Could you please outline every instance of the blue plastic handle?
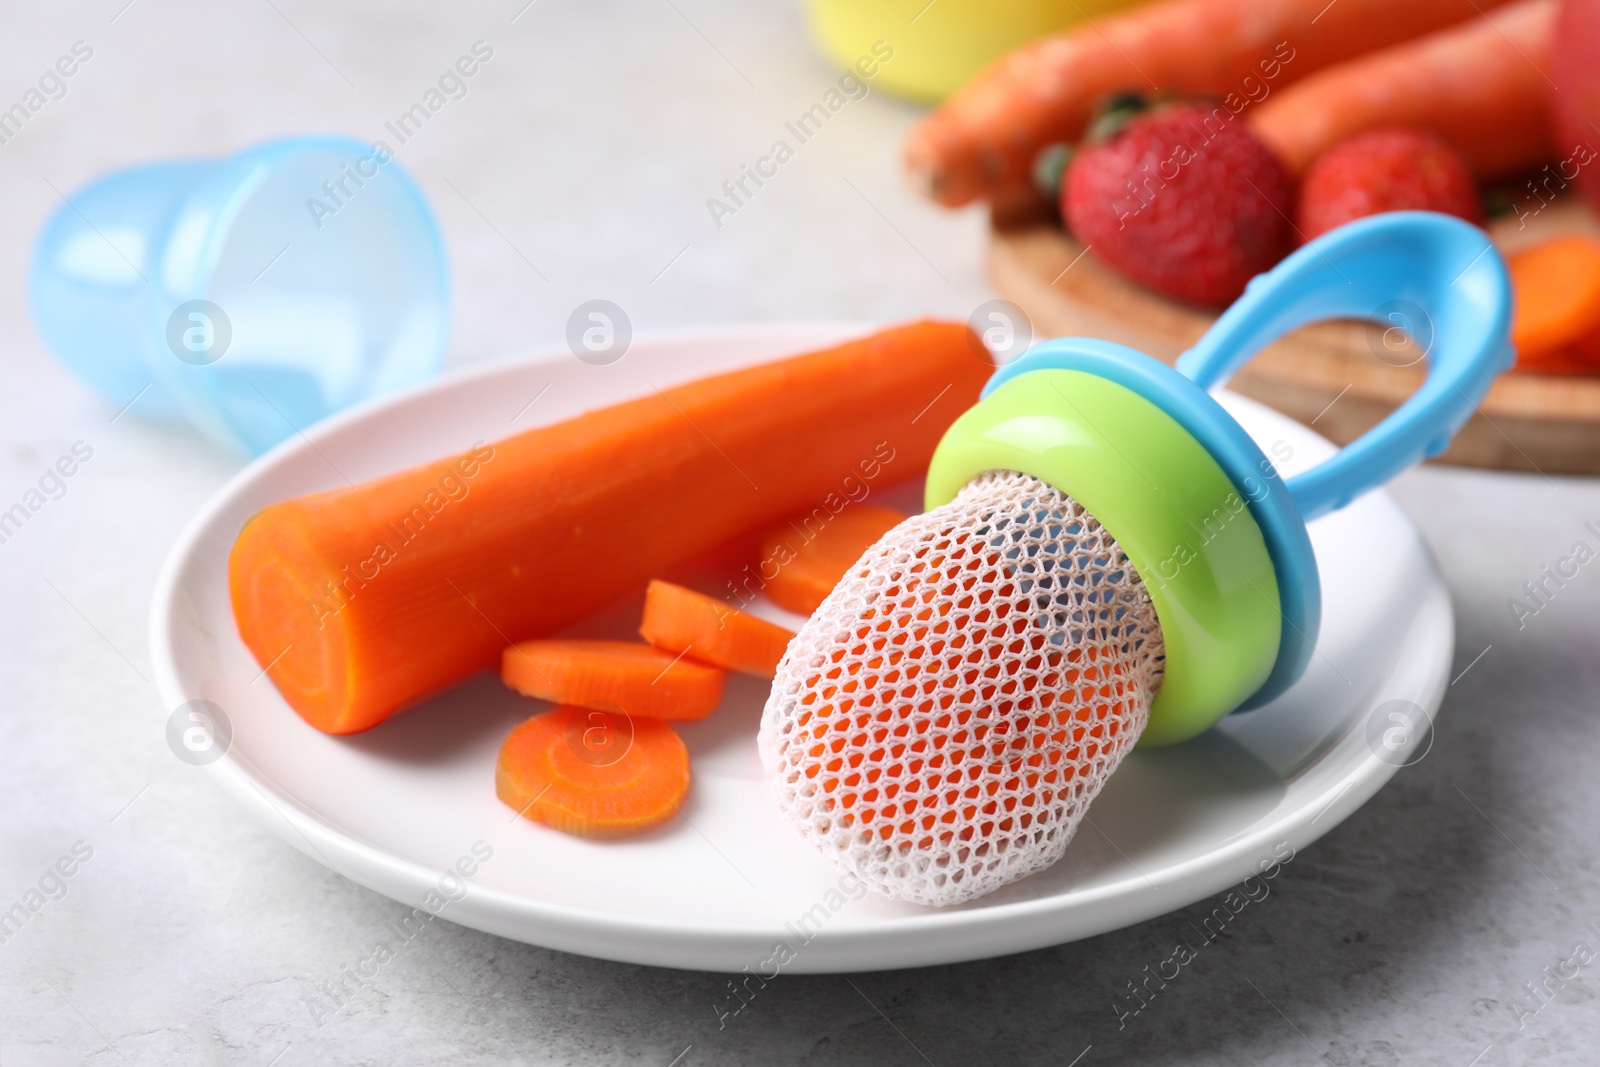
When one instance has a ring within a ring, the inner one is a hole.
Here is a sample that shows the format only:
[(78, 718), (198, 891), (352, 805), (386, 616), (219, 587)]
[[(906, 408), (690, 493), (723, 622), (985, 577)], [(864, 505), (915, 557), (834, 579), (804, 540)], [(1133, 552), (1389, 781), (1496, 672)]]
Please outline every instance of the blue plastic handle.
[(1482, 229), (1450, 216), (1429, 212), (1395, 212), (1371, 216), (1318, 237), (1248, 284), (1246, 291), (1176, 363), (1176, 369), (1207, 390), (1222, 384), (1260, 349), (1293, 329), (1315, 321), (1338, 318), (1368, 319), (1406, 330), (1426, 354), (1430, 373), (1418, 391), (1383, 421), (1325, 462), (1288, 480), (1287, 486), (1305, 521), (1336, 510), (1423, 459), (1441, 453), (1476, 408), (1498, 373), (1509, 367), (1516, 356), (1510, 341), (1511, 295), (1505, 263)]
[[(1360, 220), (1313, 241), (1249, 284), (1245, 293), (1173, 367), (1121, 345), (1087, 338), (1062, 338), (1038, 344), (994, 374), (984, 389), (985, 397), (1009, 381), (1049, 367), (1105, 377), (1150, 401), (1202, 443), (1243, 495), (1273, 557), (1283, 622), (1277, 662), (1262, 688), (1235, 710), (1246, 711), (1274, 700), (1298, 680), (1312, 657), (1320, 627), (1322, 585), (1305, 521), (1338, 509), (1424, 458), (1441, 452), (1515, 354), (1509, 340), (1511, 297), (1505, 264), (1482, 230), (1452, 217), (1426, 212), (1396, 212)], [(1429, 361), (1429, 376), (1417, 392), (1380, 424), (1326, 462), (1286, 482), (1245, 431), (1209, 393), (1264, 346), (1300, 325), (1331, 317), (1374, 320), (1410, 333)]]

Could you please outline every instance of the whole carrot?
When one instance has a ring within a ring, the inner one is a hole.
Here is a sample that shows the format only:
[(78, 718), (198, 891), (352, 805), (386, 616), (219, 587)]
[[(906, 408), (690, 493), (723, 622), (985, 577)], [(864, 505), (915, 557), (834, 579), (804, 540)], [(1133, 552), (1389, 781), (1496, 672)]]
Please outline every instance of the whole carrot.
[(1295, 174), (1303, 171), (1323, 152), (1356, 133), (1383, 126), (1414, 126), (1428, 129), (1459, 151), (1480, 178), (1493, 178), (1518, 173), (1552, 156), (1553, 143), (1548, 112), (1552, 84), (1548, 78), (1557, 0), (1520, 0), (1476, 19), (1324, 70), (1271, 97), (1246, 117), (1251, 128)]
[(904, 149), (905, 163), (914, 182), (930, 197), (950, 207), (1027, 186), (1037, 152), (1051, 143), (1077, 140), (1101, 100), (1120, 91), (1201, 93), (1216, 95), (1235, 113), (1332, 64), (1475, 17), (1499, 0), (1165, 0), (1090, 23), (1024, 47), (994, 63), (913, 129)]
[(549, 635), (668, 568), (834, 495), (847, 496), (875, 478), (897, 481), (924, 470), (945, 427), (976, 400), (989, 369), (974, 353), (982, 345), (964, 324), (925, 321), (842, 345), (674, 387), (367, 483), (273, 504), (248, 521), (231, 550), (229, 579), (234, 615), (244, 642), (293, 708), (320, 730), (345, 734), (370, 728), (408, 704), (494, 664), (512, 642)]

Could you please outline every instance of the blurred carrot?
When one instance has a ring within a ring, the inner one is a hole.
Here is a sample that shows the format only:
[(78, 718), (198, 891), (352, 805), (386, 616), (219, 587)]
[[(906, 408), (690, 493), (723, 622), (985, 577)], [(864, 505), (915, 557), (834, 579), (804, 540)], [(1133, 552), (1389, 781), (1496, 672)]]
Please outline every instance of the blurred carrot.
[(671, 654), (679, 654), (723, 668), (771, 680), (794, 632), (740, 611), (716, 599), (658, 579), (648, 585), (640, 634), (648, 643)]
[(855, 503), (830, 518), (824, 526), (813, 527), (810, 515), (771, 530), (762, 539), (761, 557), (778, 562), (777, 573), (766, 584), (763, 591), (776, 605), (803, 615), (814, 611), (867, 549), (877, 542), (886, 532), (908, 516), (891, 508)]
[(690, 768), (686, 746), (669, 724), (658, 720), (627, 718), (591, 709), (566, 705), (533, 717), (516, 727), (504, 742), (497, 759), (495, 783), (497, 797), (522, 816), (566, 833), (588, 837), (614, 837), (648, 828), (669, 819), (681, 805), (690, 785)]
[(1595, 348), (1594, 340), (1600, 337), (1600, 241), (1577, 233), (1561, 236), (1510, 255), (1507, 261), (1515, 298), (1513, 341), (1518, 353), (1516, 368), (1545, 373), (1582, 373), (1600, 370), (1586, 350)]
[(1600, 351), (1586, 351), (1584, 346), (1576, 345), (1546, 354), (1531, 361), (1519, 356), (1512, 369), (1517, 372), (1540, 375), (1561, 376), (1583, 376), (1600, 374)]
[(1028, 186), (1035, 157), (1046, 145), (1078, 139), (1101, 101), (1120, 91), (1200, 93), (1218, 96), (1233, 114), (1324, 67), (1473, 18), (1501, 0), (1249, 0), (1166, 0), (1093, 21), (1018, 49), (986, 69), (913, 129), (903, 152), (912, 179), (928, 196), (950, 207)]
[(1329, 68), (1269, 98), (1246, 117), (1251, 129), (1298, 175), (1323, 152), (1354, 134), (1383, 126), (1415, 126), (1430, 130), (1460, 152), (1479, 177), (1501, 177), (1527, 169), (1552, 156), (1553, 145), (1549, 109), (1551, 48), (1557, 0), (1521, 0), (1477, 19)]
[(527, 641), (504, 650), (501, 679), (510, 687), (527, 696), (640, 717), (685, 720), (702, 718), (714, 710), (722, 697), (724, 670), (644, 644), (624, 641), (553, 639)]

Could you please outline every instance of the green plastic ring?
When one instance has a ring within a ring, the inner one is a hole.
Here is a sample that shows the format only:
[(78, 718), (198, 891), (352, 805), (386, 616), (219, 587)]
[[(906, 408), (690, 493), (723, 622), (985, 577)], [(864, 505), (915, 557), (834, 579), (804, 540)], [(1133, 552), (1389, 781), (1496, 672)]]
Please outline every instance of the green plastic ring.
[(1196, 737), (1254, 693), (1269, 676), (1277, 655), (1282, 626), (1275, 570), (1263, 536), (1244, 499), (1207, 450), (1172, 418), (1131, 390), (1100, 377), (1077, 371), (1041, 369), (1009, 381), (960, 417), (945, 434), (931, 462), (925, 495), (929, 508), (949, 502), (970, 479), (988, 470), (1017, 470), (1048, 482), (1083, 505), (1117, 541), (1146, 585), (1164, 634), (1165, 673), (1139, 744), (1150, 748)]

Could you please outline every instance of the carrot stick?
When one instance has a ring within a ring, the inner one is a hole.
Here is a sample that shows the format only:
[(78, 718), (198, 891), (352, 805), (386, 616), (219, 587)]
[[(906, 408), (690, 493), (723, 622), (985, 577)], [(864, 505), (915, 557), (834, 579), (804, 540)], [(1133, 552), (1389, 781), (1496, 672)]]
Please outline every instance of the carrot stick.
[(1557, 0), (1522, 0), (1487, 15), (1325, 70), (1270, 98), (1248, 116), (1250, 127), (1297, 175), (1334, 144), (1368, 129), (1399, 125), (1427, 128), (1462, 153), (1476, 175), (1489, 179), (1517, 173), (1551, 157), (1554, 143), (1548, 112), (1551, 87), (1548, 77)]
[(370, 482), (271, 505), (247, 522), (231, 552), (229, 581), (235, 618), (246, 645), (292, 707), (317, 728), (338, 734), (365, 730), (422, 697), (498, 663), (502, 649), (515, 641), (549, 635), (666, 570), (863, 480), (908, 478), (924, 470), (945, 427), (974, 401), (991, 368), (976, 356), (982, 342), (963, 324), (926, 321), (892, 329), (847, 344), (677, 386)]
[(705, 663), (767, 679), (773, 678), (778, 664), (794, 634), (788, 630), (735, 609), (725, 603), (677, 585), (657, 580), (648, 585), (640, 634), (650, 644), (669, 653), (682, 654)]
[(831, 516), (821, 508), (768, 532), (762, 539), (762, 558), (773, 562), (777, 573), (767, 581), (763, 590), (774, 603), (790, 611), (806, 615), (814, 611), (868, 548), (877, 542), (887, 531), (908, 517), (904, 513), (877, 505), (854, 504)]
[(525, 695), (562, 704), (570, 704), (637, 717), (684, 720), (701, 719), (714, 710), (722, 697), (724, 670), (644, 644), (624, 641), (536, 639), (514, 645), (503, 652), (501, 674), (505, 684)]
[(998, 60), (912, 130), (903, 154), (913, 181), (936, 201), (952, 207), (1028, 186), (1035, 157), (1048, 144), (1078, 140), (1097, 106), (1108, 96), (1123, 91), (1202, 93), (1220, 97), (1227, 112), (1236, 114), (1314, 72), (1377, 48), (1418, 37), (1477, 15), (1501, 0), (1289, 0), (1167, 0), (1094, 21), (1026, 46)]
[(667, 820), (678, 810), (690, 786), (690, 769), (686, 746), (669, 724), (658, 720), (627, 718), (592, 709), (564, 706), (528, 719), (509, 734), (499, 753), (494, 779), (499, 799), (526, 818), (570, 834), (595, 838), (616, 837), (651, 827)]
[(1515, 307), (1512, 339), (1518, 353), (1516, 367), (1521, 370), (1549, 373), (1583, 373), (1600, 369), (1575, 347), (1600, 335), (1600, 241), (1574, 232), (1510, 254), (1507, 261), (1515, 298)]

